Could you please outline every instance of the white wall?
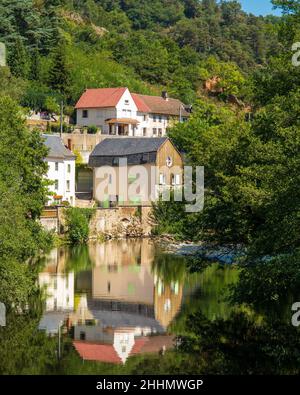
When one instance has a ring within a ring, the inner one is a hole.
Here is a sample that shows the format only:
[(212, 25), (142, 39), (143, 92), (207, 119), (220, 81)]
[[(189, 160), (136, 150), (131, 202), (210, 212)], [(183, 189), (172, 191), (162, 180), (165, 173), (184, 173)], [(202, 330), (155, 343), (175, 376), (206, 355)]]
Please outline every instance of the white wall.
[[(49, 187), (49, 190), (59, 196), (63, 196), (62, 200), (67, 201), (73, 206), (75, 205), (75, 159), (69, 160), (50, 159), (46, 159), (48, 165), (48, 169), (47, 178), (52, 181), (58, 180), (58, 189), (54, 184)], [(53, 198), (51, 197), (49, 204), (53, 203)], [(56, 163), (58, 163), (58, 170), (56, 170)], [(69, 181), (69, 188), (67, 188), (68, 184), (67, 181)], [(69, 170), (69, 166), (70, 164), (70, 173)]]
[[(161, 129), (161, 135), (165, 136), (168, 127), (170, 123), (168, 115), (148, 114), (139, 112), (135, 103), (128, 89), (124, 93), (119, 102), (115, 108), (88, 109), (88, 118), (82, 118), (83, 109), (77, 110), (77, 124), (80, 126), (90, 126), (94, 125), (102, 129), (102, 134), (109, 134), (109, 124), (108, 126), (104, 120), (116, 118), (128, 118), (135, 119), (139, 122), (134, 131), (131, 125), (129, 129), (129, 136), (142, 137), (144, 128), (148, 129), (145, 137), (159, 137), (159, 129)], [(155, 127), (157, 131), (155, 136), (153, 134), (153, 130)], [(146, 115), (146, 121), (144, 118)]]
[[(168, 117), (165, 115), (159, 115), (155, 116), (154, 114), (144, 114), (139, 112), (137, 114), (137, 118), (139, 122), (139, 127), (138, 125), (139, 132), (139, 136), (143, 136), (143, 129), (145, 128), (147, 129), (146, 133), (147, 133), (145, 137), (160, 137), (159, 134), (159, 129), (161, 129), (162, 134), (160, 135), (165, 136), (166, 134), (167, 128), (169, 123), (168, 121)], [(155, 127), (157, 131), (155, 136), (153, 133), (153, 130)], [(146, 115), (146, 121), (144, 121), (144, 116)]]
[(83, 111), (83, 109), (78, 109), (77, 112), (77, 125), (82, 126), (96, 126), (101, 129), (102, 133), (104, 134), (108, 134), (109, 130), (109, 126), (105, 121), (105, 120), (115, 118), (117, 117), (117, 112), (116, 108), (112, 108), (88, 109), (87, 107), (88, 113), (88, 118), (84, 118), (82, 117)]
[(74, 308), (74, 274), (75, 273), (71, 272), (67, 274), (53, 274), (45, 272), (46, 273), (40, 273), (39, 278), (39, 284), (41, 288), (46, 287), (46, 311), (50, 311), (63, 310), (72, 311)]

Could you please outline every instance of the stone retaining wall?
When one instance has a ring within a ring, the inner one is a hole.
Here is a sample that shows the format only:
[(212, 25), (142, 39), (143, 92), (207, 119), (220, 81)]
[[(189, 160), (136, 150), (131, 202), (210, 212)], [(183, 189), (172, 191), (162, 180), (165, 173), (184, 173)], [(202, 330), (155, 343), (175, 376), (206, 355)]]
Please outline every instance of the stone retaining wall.
[[(102, 209), (97, 209), (90, 223), (90, 238), (96, 238), (103, 236), (114, 238), (137, 237), (146, 237), (151, 235), (152, 225), (150, 216), (152, 209), (151, 207), (118, 207), (116, 208)], [(62, 226), (60, 227), (63, 228), (65, 222), (63, 212), (64, 208), (59, 208), (58, 213), (59, 222)]]

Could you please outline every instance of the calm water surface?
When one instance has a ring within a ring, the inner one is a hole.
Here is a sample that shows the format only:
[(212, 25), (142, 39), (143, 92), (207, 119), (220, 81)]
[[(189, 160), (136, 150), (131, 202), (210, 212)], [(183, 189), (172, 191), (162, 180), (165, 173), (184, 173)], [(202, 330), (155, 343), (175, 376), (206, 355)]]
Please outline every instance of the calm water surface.
[(45, 291), (45, 310), (38, 327), (52, 336), (57, 336), (63, 333), (71, 337), (76, 351), (83, 360), (115, 363), (126, 362), (129, 356), (153, 352), (160, 352), (173, 346), (176, 333), (185, 333), (185, 319), (190, 313), (200, 309), (210, 319), (228, 316), (230, 309), (225, 300), (229, 285), (237, 280), (237, 268), (212, 264), (200, 273), (189, 274), (187, 259), (163, 253), (158, 245), (147, 239), (135, 240), (111, 241), (104, 243), (92, 243), (87, 246), (54, 249), (46, 259), (46, 266), (39, 276), (39, 284)]

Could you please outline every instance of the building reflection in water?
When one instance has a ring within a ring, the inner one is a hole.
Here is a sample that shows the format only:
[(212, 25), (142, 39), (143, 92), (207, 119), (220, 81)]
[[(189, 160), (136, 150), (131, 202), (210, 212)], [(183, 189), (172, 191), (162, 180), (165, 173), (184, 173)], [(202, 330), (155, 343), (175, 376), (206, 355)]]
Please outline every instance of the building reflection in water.
[[(168, 333), (168, 327), (179, 311), (182, 301), (184, 277), (177, 278), (169, 275), (172, 266), (163, 267), (166, 262), (162, 261), (163, 270), (160, 269), (160, 260), (157, 256), (157, 248), (150, 239), (111, 241), (104, 243), (91, 243), (88, 248), (88, 258), (92, 264), (90, 269), (76, 272), (72, 271), (72, 250), (64, 249), (53, 250), (52, 255), (48, 259), (45, 271), (40, 274), (40, 286), (47, 286), (46, 310), (40, 327), (52, 334), (61, 314), (67, 322), (69, 329), (73, 328), (74, 346), (83, 359), (115, 363), (125, 363), (129, 356), (142, 353), (163, 351), (173, 346), (173, 336)], [(78, 258), (87, 259), (86, 250), (81, 253), (76, 250), (76, 269), (78, 269)], [(71, 269), (68, 273), (64, 272), (66, 267)], [(51, 322), (51, 315), (56, 317)]]

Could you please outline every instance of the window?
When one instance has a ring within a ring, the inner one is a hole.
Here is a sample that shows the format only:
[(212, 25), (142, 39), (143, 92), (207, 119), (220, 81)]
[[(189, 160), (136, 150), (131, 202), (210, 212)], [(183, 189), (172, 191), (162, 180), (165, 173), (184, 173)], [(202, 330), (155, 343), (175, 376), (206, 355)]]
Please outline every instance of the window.
[(158, 130), (158, 136), (161, 137), (162, 137), (162, 130), (160, 127)]
[(171, 185), (173, 185), (174, 187), (175, 183), (175, 176), (173, 173), (171, 176)]
[(69, 163), (67, 166), (67, 172), (70, 173), (71, 173), (71, 166)]
[(59, 180), (55, 180), (55, 190), (58, 190), (59, 188)]
[(162, 120), (162, 116), (159, 116), (159, 121), (161, 124)]
[(55, 171), (58, 171), (59, 169), (59, 163), (57, 162), (55, 162)]
[(83, 110), (82, 113), (82, 118), (88, 118), (88, 110)]
[(125, 100), (125, 105), (129, 105), (129, 100)]
[(147, 120), (147, 117), (146, 113), (143, 117), (144, 122), (148, 121)]
[(143, 136), (146, 137), (147, 135), (147, 128), (143, 128)]
[(160, 185), (165, 185), (166, 183), (166, 176), (165, 175), (161, 173), (159, 177), (159, 181)]
[(169, 312), (171, 309), (171, 301), (170, 299), (166, 299), (165, 303), (164, 304), (164, 310), (165, 312)]
[(108, 178), (108, 182), (110, 186), (112, 183), (112, 174), (109, 174)]
[(86, 333), (82, 331), (80, 333), (80, 339), (81, 341), (85, 341), (86, 339)]
[(66, 182), (67, 192), (71, 191), (70, 190), (70, 182), (68, 179)]
[(113, 166), (118, 166), (119, 164), (119, 158), (115, 158), (117, 157), (113, 158)]
[(111, 284), (109, 281), (107, 284), (107, 292), (110, 293), (111, 291)]
[(153, 115), (153, 121), (156, 122), (157, 120), (157, 116), (155, 115)]
[(153, 128), (153, 136), (157, 136), (157, 128)]
[(180, 185), (181, 183), (181, 179), (180, 174), (176, 174), (175, 177), (175, 185)]

